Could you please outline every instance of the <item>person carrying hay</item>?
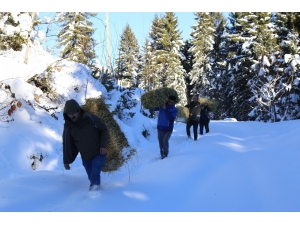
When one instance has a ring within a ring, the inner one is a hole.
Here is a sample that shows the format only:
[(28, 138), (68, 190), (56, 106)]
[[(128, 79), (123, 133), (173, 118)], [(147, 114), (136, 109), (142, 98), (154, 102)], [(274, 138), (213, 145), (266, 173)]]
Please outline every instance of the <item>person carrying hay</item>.
[(170, 95), (167, 102), (161, 106), (150, 109), (150, 111), (159, 111), (158, 119), (157, 123), (158, 137), (161, 159), (163, 159), (168, 156), (169, 152), (169, 140), (173, 131), (174, 123), (176, 117), (178, 113), (178, 109), (175, 107), (176, 97), (172, 95)]
[(198, 100), (198, 96), (196, 95), (194, 95), (191, 102), (187, 105), (185, 105), (189, 110), (190, 113), (189, 116), (186, 126), (186, 132), (189, 139), (191, 138), (191, 134), (190, 129), (193, 125), (194, 142), (195, 141), (197, 141), (198, 135), (197, 131), (198, 129), (198, 125), (200, 122), (200, 113), (201, 109), (200, 108), (200, 104)]
[(63, 116), (65, 120), (63, 134), (63, 162), (66, 170), (70, 170), (70, 165), (76, 158), (78, 153), (80, 153), (82, 159), (82, 163), (87, 173), (90, 184), (89, 190), (92, 192), (97, 192), (100, 188), (100, 174), (105, 162), (106, 158), (109, 135), (108, 129), (105, 123), (97, 116), (93, 114), (85, 112), (74, 99), (66, 101)]

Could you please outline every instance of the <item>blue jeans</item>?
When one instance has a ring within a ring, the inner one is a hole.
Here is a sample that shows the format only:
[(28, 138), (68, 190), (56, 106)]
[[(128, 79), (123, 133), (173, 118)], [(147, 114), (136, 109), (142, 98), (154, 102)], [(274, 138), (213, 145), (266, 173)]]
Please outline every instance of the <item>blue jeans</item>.
[(83, 160), (82, 158), (82, 163), (85, 168), (86, 172), (87, 172), (88, 178), (90, 181), (90, 186), (95, 185), (100, 185), (100, 175), (102, 168), (104, 165), (106, 159), (106, 155), (101, 155), (99, 154), (91, 160), (89, 161)]

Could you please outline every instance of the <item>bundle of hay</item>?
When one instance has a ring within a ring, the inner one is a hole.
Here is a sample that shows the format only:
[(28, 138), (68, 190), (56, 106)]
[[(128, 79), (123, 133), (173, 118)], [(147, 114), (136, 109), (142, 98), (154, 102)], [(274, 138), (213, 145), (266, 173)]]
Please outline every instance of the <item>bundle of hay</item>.
[(177, 93), (174, 89), (170, 88), (161, 88), (147, 92), (141, 96), (141, 102), (144, 108), (149, 109), (165, 104), (167, 102), (168, 98), (170, 95), (174, 95), (176, 98), (176, 102), (177, 104), (180, 100)]
[(185, 107), (181, 106), (177, 106), (178, 110), (177, 118), (176, 121), (179, 122), (179, 121), (182, 122), (186, 123), (188, 119), (189, 115), (189, 109)]
[[(87, 99), (85, 105), (81, 106), (86, 112), (90, 112), (98, 116), (104, 121), (108, 128), (109, 132), (109, 136), (106, 161), (104, 166), (102, 169), (103, 172), (110, 172), (118, 170), (123, 164), (129, 160), (131, 156), (133, 156), (136, 152), (135, 150), (130, 148), (127, 138), (121, 130), (119, 126), (114, 119), (112, 114), (109, 110), (102, 98), (91, 98)], [(125, 150), (127, 152), (124, 154)]]
[(211, 112), (215, 112), (217, 109), (218, 102), (216, 100), (212, 100), (207, 98), (200, 98), (200, 104), (203, 105), (207, 104), (208, 106), (211, 110)]

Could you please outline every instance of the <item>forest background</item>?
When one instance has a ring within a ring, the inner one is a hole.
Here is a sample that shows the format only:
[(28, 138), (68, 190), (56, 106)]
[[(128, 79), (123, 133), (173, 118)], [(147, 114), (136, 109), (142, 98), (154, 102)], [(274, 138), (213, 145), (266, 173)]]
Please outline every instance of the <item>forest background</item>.
[[(195, 24), (191, 26), (190, 39), (184, 40), (178, 27), (178, 19), (175, 13), (171, 12), (155, 14), (148, 36), (141, 47), (130, 25), (126, 24), (119, 38), (119, 42), (115, 48), (117, 52), (114, 59), (110, 59), (108, 65), (102, 65), (97, 57), (96, 48), (100, 44), (92, 37), (96, 29), (91, 21), (97, 14), (93, 13), (72, 12), (58, 13), (52, 18), (41, 18), (37, 12), (21, 13), (1, 12), (1, 50), (6, 50), (10, 48), (17, 51), (24, 44), (30, 45), (37, 41), (41, 43), (54, 38), (57, 44), (55, 46), (60, 49), (60, 57), (84, 64), (91, 68), (93, 76), (103, 82), (115, 82), (124, 88), (139, 87), (146, 91), (157, 89), (163, 87), (174, 88), (178, 93), (180, 100), (178, 106), (184, 106), (195, 93), (204, 101), (208, 101), (213, 107), (213, 119), (232, 117), (241, 121), (250, 120), (270, 122), (299, 119), (299, 43), (300, 17), (298, 12), (228, 12), (227, 17), (220, 12), (193, 12)], [(28, 25), (26, 29), (18, 21), (18, 17), (28, 15)], [(42, 27), (47, 25), (46, 33)]]

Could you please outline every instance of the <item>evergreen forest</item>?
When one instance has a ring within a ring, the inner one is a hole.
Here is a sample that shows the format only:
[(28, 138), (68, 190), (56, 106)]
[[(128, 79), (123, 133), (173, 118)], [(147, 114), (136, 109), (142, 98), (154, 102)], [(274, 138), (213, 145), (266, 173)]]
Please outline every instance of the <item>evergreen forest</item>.
[[(177, 105), (182, 108), (190, 101), (193, 95), (199, 95), (200, 99), (214, 103), (212, 119), (218, 120), (226, 118), (235, 118), (240, 121), (250, 121), (275, 122), (300, 119), (300, 12), (235, 12), (229, 13), (227, 18), (220, 12), (194, 12), (195, 25), (186, 28), (192, 30), (189, 40), (183, 40), (178, 25), (178, 19), (175, 13), (167, 12), (153, 17), (151, 28), (143, 46), (139, 46), (137, 39), (129, 23), (124, 29), (120, 37), (116, 58), (109, 67), (100, 64), (97, 60), (97, 55), (95, 48), (99, 43), (92, 37), (96, 29), (91, 20), (97, 13), (83, 12), (57, 12), (55, 18), (47, 20), (40, 19), (37, 13), (29, 12), (16, 13), (6, 12), (0, 12), (0, 52), (10, 50), (19, 51), (27, 47), (41, 36), (41, 26), (47, 26), (44, 39), (55, 36), (56, 47), (61, 49), (60, 58), (81, 63), (89, 67), (92, 76), (107, 87), (113, 88), (115, 83), (125, 89), (140, 88), (146, 92), (164, 87), (176, 89), (180, 101)], [(19, 22), (19, 17), (29, 17), (26, 32)], [(55, 25), (59, 29), (52, 29)]]

